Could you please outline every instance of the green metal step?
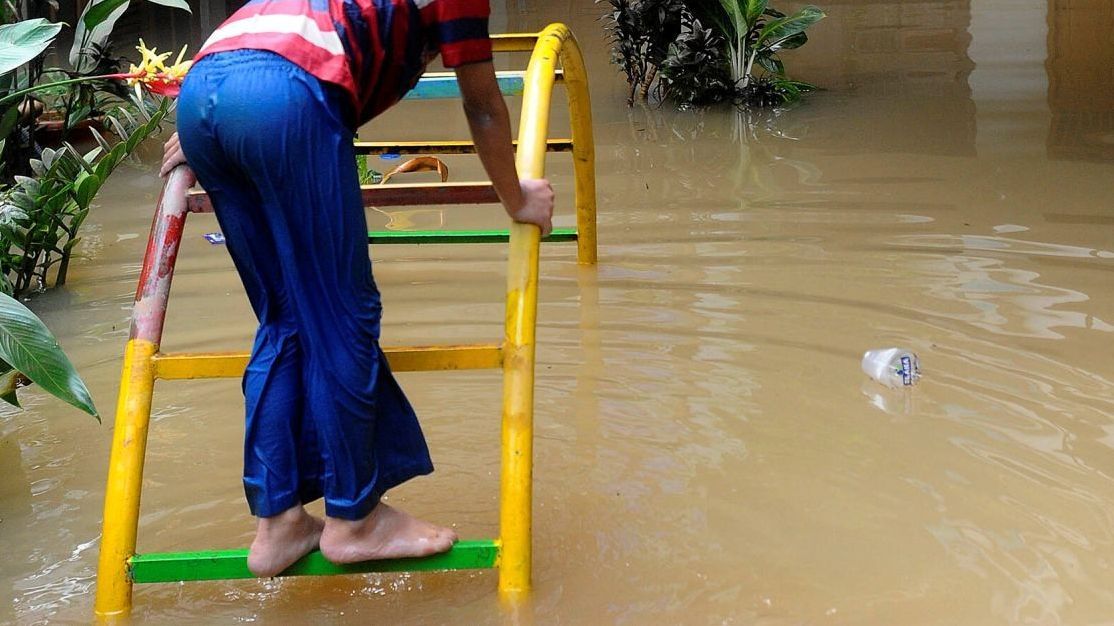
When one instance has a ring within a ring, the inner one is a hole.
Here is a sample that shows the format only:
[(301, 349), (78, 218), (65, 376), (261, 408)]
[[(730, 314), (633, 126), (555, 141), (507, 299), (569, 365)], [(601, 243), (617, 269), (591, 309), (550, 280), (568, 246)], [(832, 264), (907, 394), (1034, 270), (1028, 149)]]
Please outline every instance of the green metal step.
[[(457, 231), (373, 231), (368, 233), (368, 241), (372, 244), (444, 244), (467, 243), (503, 243), (509, 241), (509, 230), (459, 230)], [(573, 228), (566, 229), (554, 229), (549, 236), (543, 239), (544, 243), (577, 241), (577, 231)]]
[[(278, 576), (317, 576), (385, 572), (437, 571), (493, 568), (497, 563), (500, 549), (494, 539), (459, 541), (449, 552), (428, 557), (372, 561), (338, 566), (326, 560), (319, 551), (311, 552)], [(236, 549), (135, 555), (129, 561), (130, 575), (134, 583), (154, 583), (255, 578), (247, 568), (248, 549)]]

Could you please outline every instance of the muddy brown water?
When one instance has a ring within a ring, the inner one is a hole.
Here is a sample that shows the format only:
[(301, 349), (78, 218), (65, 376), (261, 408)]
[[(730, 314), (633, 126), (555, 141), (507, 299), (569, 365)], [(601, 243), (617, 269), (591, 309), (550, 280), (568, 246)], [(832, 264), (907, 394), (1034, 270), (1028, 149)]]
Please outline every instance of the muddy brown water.
[[(587, 2), (495, 2), (494, 30), (529, 30), (554, 20), (571, 22), (589, 57), (598, 144), (601, 263), (580, 269), (568, 244), (544, 248), (539, 321), (533, 598), (514, 615), (499, 608), (493, 572), (199, 583), (137, 587), (134, 613), (139, 623), (660, 624), (1107, 624), (1114, 615), (1114, 11), (1107, 0), (837, 1), (823, 4), (831, 17), (814, 29), (810, 44), (785, 59), (793, 73), (828, 89), (776, 114), (624, 107), (624, 84), (608, 61), (594, 4)], [(28, 410), (0, 415), (1, 623), (82, 623), (90, 618), (111, 422), (129, 311), (158, 184), (149, 167), (119, 172), (99, 198), (68, 285), (32, 303), (72, 355), (107, 421), (103, 426), (32, 389), (23, 395)], [(239, 483), (242, 398), (236, 380), (162, 383), (156, 392), (139, 537), (140, 551), (244, 547), (252, 531)], [(498, 373), (404, 374), (401, 379), (422, 417), (439, 471), (391, 493), (390, 501), (477, 538), (496, 533), (500, 377)], [(385, 345), (499, 338), (505, 266), (503, 247), (378, 247), (372, 253), (386, 305)], [(225, 251), (201, 237), (217, 228), (211, 217), (194, 216), (187, 228), (166, 331), (167, 350), (244, 349), (253, 323)], [(466, 130), (452, 102), (410, 105), (363, 129), (368, 138), (463, 138)], [(887, 393), (858, 371), (864, 349), (904, 345), (920, 353), (925, 379), (911, 394)], [(368, 212), (374, 227), (477, 228), (502, 224), (498, 208)], [(571, 226), (569, 157), (555, 155), (549, 173), (561, 196), (559, 226)], [(224, 14), (221, 2), (167, 33), (165, 39), (198, 38)], [(472, 161), (449, 159), (456, 180), (479, 176)], [(564, 133), (566, 115), (555, 114), (554, 134)]]

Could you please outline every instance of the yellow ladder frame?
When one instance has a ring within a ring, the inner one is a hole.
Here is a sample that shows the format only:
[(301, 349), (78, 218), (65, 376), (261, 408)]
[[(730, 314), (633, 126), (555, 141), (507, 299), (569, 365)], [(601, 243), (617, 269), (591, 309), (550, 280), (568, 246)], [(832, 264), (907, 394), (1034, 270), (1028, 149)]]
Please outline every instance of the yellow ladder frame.
[[(155, 379), (178, 379), (241, 375), (247, 354), (167, 354), (159, 351), (171, 280), (185, 218), (189, 211), (187, 173), (180, 167), (169, 175), (159, 200), (133, 310), (131, 332), (125, 351), (107, 482), (94, 612), (101, 622), (128, 618), (132, 607), (132, 582), (128, 573), (136, 546), (142, 478)], [(500, 596), (512, 601), (529, 591), (531, 583), (533, 400), (540, 231), (536, 226), (513, 223), (510, 230), (504, 341), (501, 345), (423, 347), (386, 350), (392, 368), (401, 371), (502, 367), (504, 374), (499, 532), (496, 541)], [(564, 24), (551, 24), (539, 33), (493, 36), (494, 49), (500, 52), (533, 51), (525, 74), (516, 163), (523, 178), (544, 178), (545, 155), (555, 142), (547, 139), (550, 104), (555, 82), (564, 81), (570, 114), (578, 231), (578, 258), (581, 264), (596, 264), (596, 208), (594, 143), (586, 72), (580, 48), (570, 30)], [(465, 142), (422, 145), (434, 151), (469, 152)], [(363, 152), (375, 152), (378, 146), (366, 145)], [(421, 202), (422, 188), (411, 197)]]

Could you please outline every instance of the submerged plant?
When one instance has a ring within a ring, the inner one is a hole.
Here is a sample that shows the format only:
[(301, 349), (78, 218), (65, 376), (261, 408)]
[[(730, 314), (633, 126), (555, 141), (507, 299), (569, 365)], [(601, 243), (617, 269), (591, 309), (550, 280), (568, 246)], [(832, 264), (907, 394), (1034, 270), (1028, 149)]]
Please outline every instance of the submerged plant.
[(633, 103), (636, 95), (645, 101), (655, 80), (659, 80), (659, 95), (683, 105), (699, 105), (728, 100), (744, 105), (761, 106), (794, 101), (814, 86), (787, 78), (780, 51), (798, 48), (808, 41), (805, 30), (826, 16), (817, 6), (806, 6), (790, 16), (769, 7), (768, 0), (608, 0), (612, 10), (604, 18), (612, 45), (613, 61), (621, 67), (631, 87), (628, 103)]
[(734, 99), (736, 86), (730, 81), (723, 49), (724, 39), (704, 26), (689, 14), (685, 14), (688, 18), (685, 30), (670, 46), (669, 51), (661, 66), (661, 80), (663, 96), (671, 99), (684, 106), (701, 106)]
[(658, 72), (672, 45), (681, 33), (683, 20), (684, 4), (683, 0), (607, 0), (612, 9), (605, 18), (605, 25), (612, 47), (612, 61), (621, 67), (630, 86), (627, 104), (632, 104), (636, 97), (645, 100), (658, 76)]
[(812, 5), (806, 6), (793, 15), (787, 15), (769, 7), (768, 0), (688, 0), (689, 8), (700, 18), (715, 26), (726, 38), (729, 50), (729, 59), (732, 79), (744, 90), (757, 78), (754, 72), (756, 64), (771, 74), (784, 78), (785, 74), (784, 67), (778, 55), (778, 51), (798, 48), (807, 42), (806, 29), (826, 16), (820, 9)]

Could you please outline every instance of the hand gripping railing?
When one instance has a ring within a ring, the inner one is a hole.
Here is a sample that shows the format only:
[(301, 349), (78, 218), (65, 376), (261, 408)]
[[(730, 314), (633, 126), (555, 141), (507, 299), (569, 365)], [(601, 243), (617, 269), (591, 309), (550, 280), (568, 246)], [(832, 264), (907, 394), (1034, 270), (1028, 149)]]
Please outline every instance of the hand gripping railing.
[[(126, 345), (107, 484), (94, 614), (103, 621), (113, 621), (130, 615), (132, 583), (249, 578), (245, 549), (138, 555), (135, 550), (146, 443), (155, 380), (241, 376), (249, 355), (240, 353), (170, 354), (159, 351), (174, 269), (187, 213), (208, 208), (204, 192), (190, 191), (192, 176), (184, 166), (170, 173), (158, 203), (136, 295), (129, 341)], [(498, 567), (500, 596), (513, 600), (530, 589), (534, 370), (540, 231), (536, 226), (514, 223), (506, 235), (510, 244), (504, 341), (500, 344), (386, 349), (392, 371), (503, 368), (504, 376), (500, 502), (500, 535), (497, 539), (461, 541), (450, 552), (432, 557), (334, 565), (314, 551), (280, 575), (320, 575), (383, 571), (441, 570)], [(596, 261), (594, 153), (590, 106), (584, 64), (577, 42), (565, 25), (554, 24), (537, 34), (495, 36), (493, 40), (497, 52), (534, 50), (525, 74), (502, 73), (500, 83), (512, 95), (521, 89), (523, 102), (516, 161), (522, 177), (543, 178), (546, 151), (572, 151), (575, 167), (578, 262), (592, 265)], [(364, 189), (365, 202), (379, 206), (415, 204), (495, 202), (489, 185), (442, 185), (393, 185)], [(560, 79), (566, 86), (572, 129), (572, 141), (547, 139), (548, 119), (553, 87)], [(363, 153), (403, 152), (420, 148), (422, 152), (473, 152), (469, 142), (417, 143), (356, 143)], [(418, 87), (416, 97), (437, 97), (449, 90), (442, 76), (426, 76), (436, 89)]]

